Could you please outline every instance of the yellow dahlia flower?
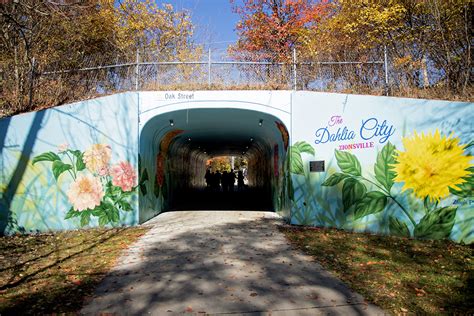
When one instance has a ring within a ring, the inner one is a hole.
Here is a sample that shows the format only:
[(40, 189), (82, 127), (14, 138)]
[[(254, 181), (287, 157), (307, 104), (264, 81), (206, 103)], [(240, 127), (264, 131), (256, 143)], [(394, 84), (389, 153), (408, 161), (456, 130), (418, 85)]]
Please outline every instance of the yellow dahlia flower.
[(466, 181), (462, 178), (469, 174), (467, 170), (471, 165), (472, 156), (468, 156), (464, 154), (464, 146), (459, 145), (459, 139), (451, 137), (441, 136), (438, 130), (433, 134), (418, 134), (415, 132), (414, 137), (402, 139), (405, 151), (397, 151), (396, 164), (394, 164), (394, 170), (396, 174), (395, 182), (404, 182), (403, 190), (413, 189), (415, 195), (423, 200), (427, 196), (432, 201), (437, 201), (449, 195), (449, 187), (455, 187)]

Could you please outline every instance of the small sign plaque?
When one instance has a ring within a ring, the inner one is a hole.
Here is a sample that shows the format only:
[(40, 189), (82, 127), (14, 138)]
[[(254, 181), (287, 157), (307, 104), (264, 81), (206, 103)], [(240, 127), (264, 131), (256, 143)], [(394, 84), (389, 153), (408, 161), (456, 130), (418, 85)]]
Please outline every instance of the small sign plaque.
[(325, 170), (325, 166), (324, 161), (310, 161), (310, 172), (324, 172)]

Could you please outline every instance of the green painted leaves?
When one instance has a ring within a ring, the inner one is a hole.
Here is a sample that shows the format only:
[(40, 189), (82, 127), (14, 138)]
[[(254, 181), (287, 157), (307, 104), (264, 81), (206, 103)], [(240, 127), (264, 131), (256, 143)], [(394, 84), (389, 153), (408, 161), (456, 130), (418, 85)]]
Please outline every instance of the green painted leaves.
[(387, 204), (387, 199), (388, 199), (386, 195), (377, 191), (373, 191), (368, 193), (361, 199), (357, 203), (355, 207), (354, 215), (354, 219), (356, 220), (371, 214), (382, 212), (385, 208)]
[(52, 166), (52, 171), (54, 176), (57, 181), (59, 177), (63, 172), (74, 169), (73, 168), (72, 165), (63, 163), (61, 160), (54, 160)]
[(337, 163), (342, 172), (350, 175), (357, 176), (361, 176), (362, 174), (361, 170), (361, 166), (356, 156), (348, 152), (336, 150), (335, 152), (336, 160), (337, 158)]
[(304, 169), (303, 162), (301, 154), (306, 153), (312, 155), (316, 154), (315, 153), (314, 149), (309, 143), (303, 141), (297, 142), (294, 145), (289, 147), (290, 168), (290, 172), (296, 174), (300, 175), (304, 175)]
[(292, 147), (297, 148), (300, 153), (306, 153), (311, 155), (315, 155), (315, 151), (313, 147), (308, 143), (304, 141), (298, 141), (300, 142), (296, 142)]
[(393, 170), (393, 166), (396, 162), (395, 157), (395, 146), (388, 142), (383, 148), (381, 152), (378, 154), (376, 163), (374, 166), (374, 171), (376, 180), (389, 192), (394, 183), (394, 179), (396, 175)]
[(342, 198), (345, 212), (348, 212), (351, 207), (354, 206), (354, 221), (366, 216), (377, 213), (382, 212), (385, 208), (388, 202), (390, 190), (394, 183), (395, 173), (392, 169), (392, 166), (395, 162), (394, 153), (395, 155), (395, 147), (391, 143), (387, 143), (378, 155), (376, 164), (374, 165), (375, 177), (378, 182), (387, 191), (372, 191), (367, 193), (367, 189), (363, 182), (368, 182), (377, 186), (379, 185), (363, 177), (361, 165), (356, 156), (348, 152), (335, 150), (335, 155), (338, 165), (342, 172), (333, 174), (321, 185), (326, 186), (333, 186), (339, 184), (342, 180), (344, 183), (342, 189)]
[(77, 150), (70, 150), (70, 151), (76, 158), (76, 164), (75, 162), (76, 169), (77, 171), (81, 171), (85, 169), (86, 167), (86, 166), (83, 160), (83, 154), (81, 151)]
[(438, 209), (425, 215), (416, 226), (414, 232), (414, 237), (422, 239), (443, 239), (449, 237), (454, 224), (457, 209), (458, 208), (454, 206), (451, 206)]
[[(66, 164), (62, 162), (60, 157), (55, 153), (51, 152), (46, 152), (44, 153), (39, 155), (33, 158), (32, 163), (33, 165), (40, 161), (52, 162), (52, 171), (54, 176), (57, 181), (59, 177), (63, 172), (74, 169), (73, 168), (73, 166), (69, 164)], [(81, 157), (81, 161), (82, 163), (82, 159)]]
[(348, 212), (348, 211), (352, 205), (356, 204), (359, 200), (363, 199), (365, 195), (367, 190), (364, 184), (352, 178), (348, 178), (343, 185), (342, 193), (342, 197), (344, 208), (344, 212)]
[(410, 232), (408, 227), (406, 223), (393, 216), (389, 216), (389, 226), (390, 234), (395, 236), (402, 237), (410, 237)]
[(322, 185), (325, 186), (332, 186), (336, 185), (340, 182), (348, 178), (350, 178), (350, 175), (339, 173), (333, 173), (329, 178), (324, 181)]
[(51, 152), (46, 152), (44, 153), (39, 155), (33, 158), (32, 163), (33, 165), (41, 161), (53, 162), (59, 160), (61, 160), (59, 156), (55, 153)]

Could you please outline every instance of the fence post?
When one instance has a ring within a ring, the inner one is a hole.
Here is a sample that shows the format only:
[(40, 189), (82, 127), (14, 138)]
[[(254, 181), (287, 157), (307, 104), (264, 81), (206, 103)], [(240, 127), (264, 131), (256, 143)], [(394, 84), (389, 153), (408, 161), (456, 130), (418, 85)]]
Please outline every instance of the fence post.
[(33, 98), (34, 94), (33, 93), (34, 88), (35, 72), (36, 62), (34, 57), (33, 56), (32, 61), (31, 71), (30, 78), (29, 97), (28, 110), (32, 110)]
[(210, 89), (211, 85), (211, 49), (209, 46), (208, 53), (208, 86)]
[(388, 96), (389, 96), (389, 84), (388, 67), (388, 60), (387, 47), (388, 46), (384, 45), (384, 64), (385, 82), (385, 95)]
[(139, 52), (139, 48), (137, 48), (136, 53), (136, 61), (135, 78), (135, 90), (137, 91), (139, 87), (139, 78), (140, 74), (139, 70), (140, 60)]
[(293, 64), (292, 62), (293, 68), (293, 90), (297, 90), (297, 74), (296, 61), (297, 63), (296, 56), (296, 49), (297, 48), (293, 47)]

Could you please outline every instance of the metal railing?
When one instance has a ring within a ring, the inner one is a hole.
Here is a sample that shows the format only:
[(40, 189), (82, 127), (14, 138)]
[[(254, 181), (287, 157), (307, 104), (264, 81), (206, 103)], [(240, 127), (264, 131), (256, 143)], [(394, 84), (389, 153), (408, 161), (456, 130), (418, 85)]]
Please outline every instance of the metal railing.
[[(146, 83), (153, 80), (150, 75), (146, 75), (144, 69), (147, 67), (154, 67), (158, 69), (162, 66), (184, 67), (193, 66), (198, 67), (201, 77), (204, 72), (207, 78), (207, 87), (212, 88), (215, 84), (219, 88), (226, 88), (226, 81), (220, 81), (218, 86), (213, 78), (217, 75), (223, 75), (223, 70), (215, 70), (216, 66), (239, 67), (238, 72), (246, 72), (249, 74), (265, 67), (276, 67), (281, 69), (285, 68), (290, 70), (286, 82), (289, 89), (297, 90), (302, 76), (299, 72), (305, 68), (311, 68), (329, 66), (366, 66), (381, 66), (383, 73), (383, 81), (378, 79), (378, 84), (382, 84), (386, 95), (388, 92), (389, 80), (387, 52), (385, 47), (384, 52), (383, 60), (367, 61), (297, 61), (297, 50), (293, 48), (291, 62), (255, 61), (227, 60), (212, 60), (212, 50), (209, 48), (206, 60), (188, 61), (141, 61), (139, 52), (136, 53), (136, 60), (132, 62), (114, 64), (55, 71), (47, 71), (34, 74), (39, 77), (44, 77), (84, 72), (89, 72), (125, 68), (134, 68), (133, 81), (133, 90), (139, 90), (146, 87)], [(256, 80), (249, 79), (246, 85), (252, 85)], [(313, 82), (319, 79), (315, 74)], [(155, 81), (160, 76), (157, 71)], [(265, 86), (266, 82), (260, 82), (261, 86)], [(162, 70), (164, 74), (170, 70)], [(230, 73), (226, 73), (229, 79)], [(162, 84), (165, 87), (170, 84)], [(120, 78), (124, 80), (131, 78)], [(221, 78), (224, 76), (216, 76)]]

